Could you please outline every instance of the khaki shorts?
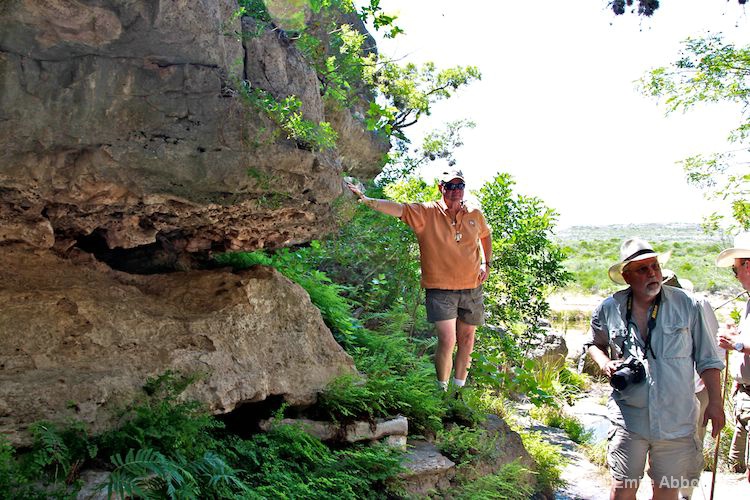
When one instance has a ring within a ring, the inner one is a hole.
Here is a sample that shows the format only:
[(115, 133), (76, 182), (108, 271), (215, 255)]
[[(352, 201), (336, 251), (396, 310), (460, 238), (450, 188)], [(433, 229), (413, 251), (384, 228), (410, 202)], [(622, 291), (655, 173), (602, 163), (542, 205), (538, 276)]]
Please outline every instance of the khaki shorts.
[(480, 325), (484, 323), (484, 311), (482, 285), (473, 289), (457, 290), (425, 289), (425, 301), (428, 321), (433, 322), (458, 318), (463, 322), (470, 325)]
[(617, 425), (613, 425), (610, 431), (608, 450), (608, 463), (612, 477), (616, 480), (626, 482), (625, 486), (636, 486), (632, 481), (643, 478), (646, 460), (648, 455), (649, 470), (648, 474), (657, 487), (675, 488), (694, 487), (698, 482), (703, 460), (701, 449), (695, 435), (667, 440), (648, 440)]

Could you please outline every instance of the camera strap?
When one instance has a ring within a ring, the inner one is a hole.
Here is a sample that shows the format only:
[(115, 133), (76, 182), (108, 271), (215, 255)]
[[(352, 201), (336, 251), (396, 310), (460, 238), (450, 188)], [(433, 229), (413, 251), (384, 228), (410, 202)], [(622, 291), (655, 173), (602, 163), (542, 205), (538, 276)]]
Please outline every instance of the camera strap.
[[(654, 304), (651, 309), (644, 338), (645, 344), (645, 356), (648, 357), (649, 350), (654, 359), (656, 359), (655, 353), (651, 345), (651, 333), (655, 327), (662, 296), (662, 292), (660, 291), (655, 300)], [(626, 320), (627, 324), (630, 326), (632, 314), (632, 290), (628, 295), (627, 303)]]

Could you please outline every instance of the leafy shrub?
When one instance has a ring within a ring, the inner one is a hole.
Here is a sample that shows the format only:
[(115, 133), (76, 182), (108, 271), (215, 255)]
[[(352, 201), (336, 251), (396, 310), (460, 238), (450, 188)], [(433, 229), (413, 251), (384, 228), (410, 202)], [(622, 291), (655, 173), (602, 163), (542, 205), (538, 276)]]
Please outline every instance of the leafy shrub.
[[(515, 194), (512, 190), (514, 183), (509, 174), (498, 174), (493, 180), (482, 187), (477, 194), (484, 214), (493, 234), (493, 263), (490, 275), (484, 286), (489, 326), (478, 329), (476, 350), (473, 356), (473, 377), (476, 382), (491, 385), (512, 385), (509, 389), (517, 389), (542, 401), (548, 396), (545, 390), (538, 387), (528, 371), (526, 353), (531, 341), (539, 332), (540, 320), (548, 315), (549, 309), (545, 296), (550, 289), (565, 284), (570, 276), (562, 267), (563, 252), (551, 239), (556, 213), (545, 206), (540, 199)], [(502, 366), (508, 367), (514, 372), (497, 370)]]
[(124, 457), (117, 453), (111, 458), (115, 468), (110, 475), (106, 485), (108, 497), (125, 498), (135, 497), (144, 498), (195, 499), (210, 497), (228, 498), (237, 493), (249, 493), (249, 489), (237, 477), (238, 472), (226, 464), (222, 458), (211, 452), (207, 452), (199, 459), (188, 461), (178, 453), (173, 458), (169, 458), (158, 452), (147, 448), (136, 451), (130, 449)]
[(0, 497), (5, 498), (42, 499), (53, 498), (65, 498), (62, 494), (58, 495), (49, 489), (40, 490), (33, 483), (43, 477), (42, 472), (32, 461), (24, 461), (16, 457), (15, 451), (4, 436), (0, 436)]
[(250, 105), (266, 114), (279, 128), (285, 132), (287, 138), (295, 141), (300, 148), (316, 151), (326, 150), (335, 148), (338, 136), (328, 122), (315, 123), (304, 118), (301, 111), (302, 101), (296, 96), (291, 95), (279, 100), (273, 97), (271, 93), (262, 89), (250, 87), (248, 82), (244, 82), (239, 86), (241, 94)]

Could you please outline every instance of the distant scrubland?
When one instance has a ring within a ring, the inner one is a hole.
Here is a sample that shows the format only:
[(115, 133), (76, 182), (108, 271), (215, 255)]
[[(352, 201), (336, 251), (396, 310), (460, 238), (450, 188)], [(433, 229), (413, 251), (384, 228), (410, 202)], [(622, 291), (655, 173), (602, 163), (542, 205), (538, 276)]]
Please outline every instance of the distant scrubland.
[(679, 277), (688, 279), (693, 282), (696, 291), (723, 294), (735, 294), (741, 291), (729, 268), (716, 268), (714, 260), (721, 250), (731, 245), (731, 239), (725, 236), (705, 233), (698, 224), (657, 224), (590, 226), (575, 226), (558, 231), (556, 239), (567, 255), (564, 267), (573, 274), (573, 279), (568, 285), (567, 290), (585, 293), (604, 294), (617, 290), (618, 286), (610, 281), (607, 274), (607, 268), (619, 259), (619, 245), (625, 237), (638, 236), (649, 241), (657, 252), (671, 252), (671, 257), (663, 267), (674, 271)]

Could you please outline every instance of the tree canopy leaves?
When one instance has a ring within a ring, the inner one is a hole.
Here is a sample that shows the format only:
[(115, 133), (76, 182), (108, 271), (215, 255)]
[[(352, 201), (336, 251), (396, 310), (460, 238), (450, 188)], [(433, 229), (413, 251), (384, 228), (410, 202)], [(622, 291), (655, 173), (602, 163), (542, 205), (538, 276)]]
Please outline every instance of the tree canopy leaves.
[[(733, 217), (740, 227), (750, 230), (750, 204), (747, 200), (750, 193), (750, 171), (748, 160), (750, 148), (750, 47), (737, 47), (724, 41), (720, 34), (697, 39), (689, 38), (685, 42), (677, 60), (668, 66), (653, 69), (640, 80), (640, 89), (643, 94), (663, 99), (669, 113), (677, 111), (686, 111), (701, 103), (728, 102), (737, 105), (740, 111), (740, 122), (729, 134), (728, 140), (739, 147), (733, 150), (693, 156), (682, 161), (689, 182), (705, 190), (707, 197), (725, 200), (731, 207)], [(719, 214), (712, 214), (707, 221), (708, 229), (716, 229), (723, 219)]]

